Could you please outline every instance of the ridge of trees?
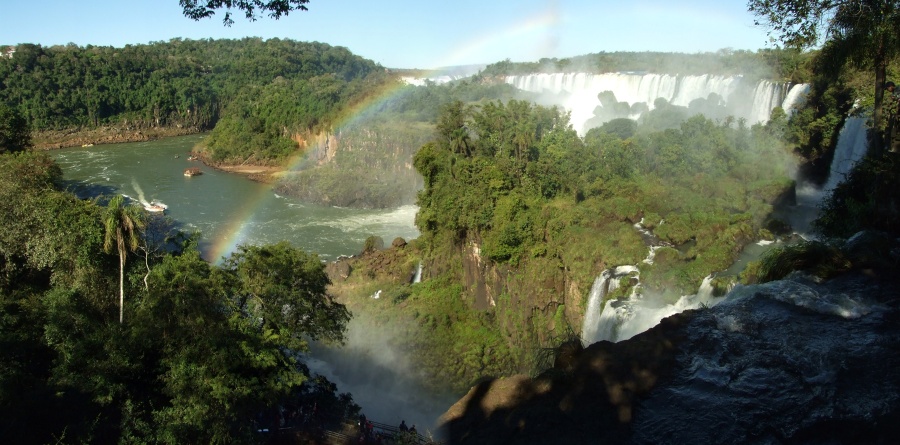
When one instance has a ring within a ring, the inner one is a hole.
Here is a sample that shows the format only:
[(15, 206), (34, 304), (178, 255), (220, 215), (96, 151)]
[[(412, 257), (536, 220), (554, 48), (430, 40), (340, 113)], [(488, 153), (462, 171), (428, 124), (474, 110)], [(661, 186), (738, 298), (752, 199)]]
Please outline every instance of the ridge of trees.
[[(33, 130), (58, 129), (115, 125), (127, 128), (162, 126), (185, 126), (203, 130), (211, 129), (229, 104), (247, 89), (257, 88), (276, 82), (308, 82), (317, 77), (329, 78), (340, 86), (382, 70), (377, 64), (352, 54), (345, 48), (320, 43), (275, 39), (246, 38), (239, 40), (199, 40), (179, 39), (142, 45), (127, 45), (123, 48), (72, 45), (47, 47), (31, 44), (18, 44), (12, 58), (0, 58), (0, 101), (16, 109)], [(321, 106), (310, 104), (311, 112), (322, 118)], [(302, 99), (314, 102), (317, 98)]]
[(722, 49), (716, 52), (695, 53), (637, 52), (602, 52), (566, 58), (543, 58), (536, 62), (512, 62), (508, 59), (488, 65), (479, 75), (486, 77), (537, 73), (582, 72), (599, 74), (610, 72), (644, 72), (677, 75), (700, 75), (705, 74), (729, 76), (740, 75), (752, 80), (761, 79), (802, 83), (808, 81), (811, 73), (809, 63), (816, 52), (791, 49), (783, 49), (773, 48), (754, 51), (742, 50)]

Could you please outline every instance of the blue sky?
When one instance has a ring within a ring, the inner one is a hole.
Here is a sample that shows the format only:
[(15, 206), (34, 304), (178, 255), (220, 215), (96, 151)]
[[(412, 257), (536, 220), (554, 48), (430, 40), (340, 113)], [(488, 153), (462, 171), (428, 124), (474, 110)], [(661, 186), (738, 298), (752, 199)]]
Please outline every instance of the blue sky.
[(72, 44), (122, 47), (127, 44), (141, 44), (181, 37), (187, 39), (260, 37), (322, 42), (347, 48), (386, 67), (427, 69), (445, 66), (496, 62), (508, 58), (514, 61), (535, 61), (543, 57), (567, 57), (604, 51), (658, 51), (691, 53), (713, 51), (725, 48), (751, 50), (771, 48), (764, 29), (753, 26), (753, 17), (742, 0), (688, 0), (684, 1), (632, 0), (459, 0), (438, 2), (433, 0), (310, 0), (309, 11), (296, 12), (278, 21), (265, 17), (251, 23), (238, 13), (232, 28), (222, 26), (222, 12), (212, 18), (197, 22), (184, 18), (178, 0), (48, 0), (42, 1), (0, 0), (0, 44), (35, 43), (46, 46)]

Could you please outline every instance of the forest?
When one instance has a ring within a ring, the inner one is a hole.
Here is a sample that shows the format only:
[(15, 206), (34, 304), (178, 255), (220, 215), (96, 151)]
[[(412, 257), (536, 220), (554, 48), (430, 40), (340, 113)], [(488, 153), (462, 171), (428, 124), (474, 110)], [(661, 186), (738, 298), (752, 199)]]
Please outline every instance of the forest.
[[(340, 342), (351, 313), (327, 294), (328, 278), (318, 257), (282, 243), (269, 246), (244, 246), (218, 266), (202, 261), (193, 239), (172, 232), (171, 225), (117, 199), (83, 201), (60, 189), (61, 171), (45, 153), (23, 152), (0, 155), (0, 193), (4, 217), (0, 234), (0, 351), (3, 366), (0, 370), (0, 431), (5, 439), (17, 443), (75, 442), (172, 443), (250, 442), (260, 440), (259, 429), (272, 426), (274, 406), (319, 407), (317, 423), (339, 422), (359, 410), (347, 394), (339, 395), (331, 383), (311, 376), (301, 361), (310, 341)], [(124, 272), (124, 287), (119, 287), (119, 273)]]
[[(186, 127), (198, 132), (211, 130), (223, 119), (221, 144), (211, 144), (210, 150), (223, 150), (216, 159), (228, 159), (235, 138), (243, 138), (237, 148), (247, 153), (264, 147), (264, 159), (279, 159), (290, 139), (291, 133), (324, 128), (355, 96), (379, 81), (385, 70), (373, 62), (351, 54), (347, 49), (316, 42), (310, 43), (276, 39), (245, 38), (241, 40), (187, 40), (179, 39), (142, 45), (127, 45), (123, 48), (72, 45), (47, 47), (31, 44), (18, 44), (11, 58), (0, 58), (0, 101), (14, 108), (35, 132), (66, 129), (75, 131), (101, 126), (113, 126), (123, 131), (154, 127)], [(256, 108), (260, 103), (266, 106), (266, 115), (246, 116), (247, 108)], [(242, 119), (242, 126), (233, 129), (234, 121)], [(240, 136), (224, 136), (237, 131)]]

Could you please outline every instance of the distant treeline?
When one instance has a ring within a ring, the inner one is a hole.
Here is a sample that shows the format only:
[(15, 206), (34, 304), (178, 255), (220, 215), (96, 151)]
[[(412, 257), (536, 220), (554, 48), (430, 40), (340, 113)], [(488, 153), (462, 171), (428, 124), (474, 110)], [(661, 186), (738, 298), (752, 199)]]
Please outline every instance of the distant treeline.
[(294, 115), (284, 116), (293, 125), (313, 125), (323, 119), (334, 105), (347, 97), (333, 92), (344, 90), (348, 85), (383, 69), (375, 63), (355, 55), (345, 48), (316, 42), (310, 43), (276, 39), (245, 38), (241, 40), (173, 40), (142, 45), (127, 45), (123, 48), (69, 45), (48, 47), (32, 44), (18, 44), (10, 57), (0, 57), (0, 100), (17, 109), (34, 130), (64, 129), (114, 124), (133, 128), (167, 126), (188, 126), (203, 130), (211, 129), (233, 102), (250, 95), (264, 103), (264, 93), (282, 94), (286, 91), (314, 90), (318, 94), (299, 94)]
[(490, 65), (483, 70), (481, 75), (486, 77), (493, 76), (516, 75), (545, 72), (584, 72), (595, 73), (618, 72), (649, 72), (663, 74), (695, 75), (700, 74), (742, 75), (752, 79), (767, 79), (803, 83), (810, 77), (809, 64), (815, 53), (783, 49), (767, 49), (755, 51), (722, 49), (716, 52), (696, 53), (692, 54), (657, 52), (602, 52), (567, 58), (543, 58), (537, 62), (515, 63), (508, 59)]

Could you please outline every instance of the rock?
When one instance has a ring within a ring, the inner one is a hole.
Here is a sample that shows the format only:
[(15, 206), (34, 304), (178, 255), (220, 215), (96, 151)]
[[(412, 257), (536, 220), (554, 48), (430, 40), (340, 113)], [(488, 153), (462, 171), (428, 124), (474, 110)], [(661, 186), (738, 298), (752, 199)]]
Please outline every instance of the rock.
[(350, 265), (346, 262), (340, 262), (336, 264), (337, 273), (340, 277), (344, 279), (349, 278), (351, 271)]
[(407, 242), (402, 237), (398, 237), (394, 239), (392, 243), (392, 247), (397, 248), (402, 248), (406, 246)]
[[(689, 311), (665, 319), (657, 326), (622, 343), (597, 342), (557, 364), (571, 373), (548, 372), (532, 379), (521, 376), (481, 382), (441, 417), (440, 427), (448, 444), (552, 444), (751, 443), (808, 444), (893, 443), (897, 438), (900, 404), (900, 357), (896, 347), (900, 334), (900, 318), (896, 283), (875, 279), (863, 274), (844, 274), (821, 285), (795, 273), (784, 280), (735, 288), (724, 301), (711, 308)], [(861, 235), (850, 244), (867, 244)], [(875, 242), (878, 236), (865, 235)]]
[(383, 239), (379, 236), (370, 236), (365, 240), (362, 252), (362, 254), (367, 254), (381, 250), (384, 248), (384, 243)]

